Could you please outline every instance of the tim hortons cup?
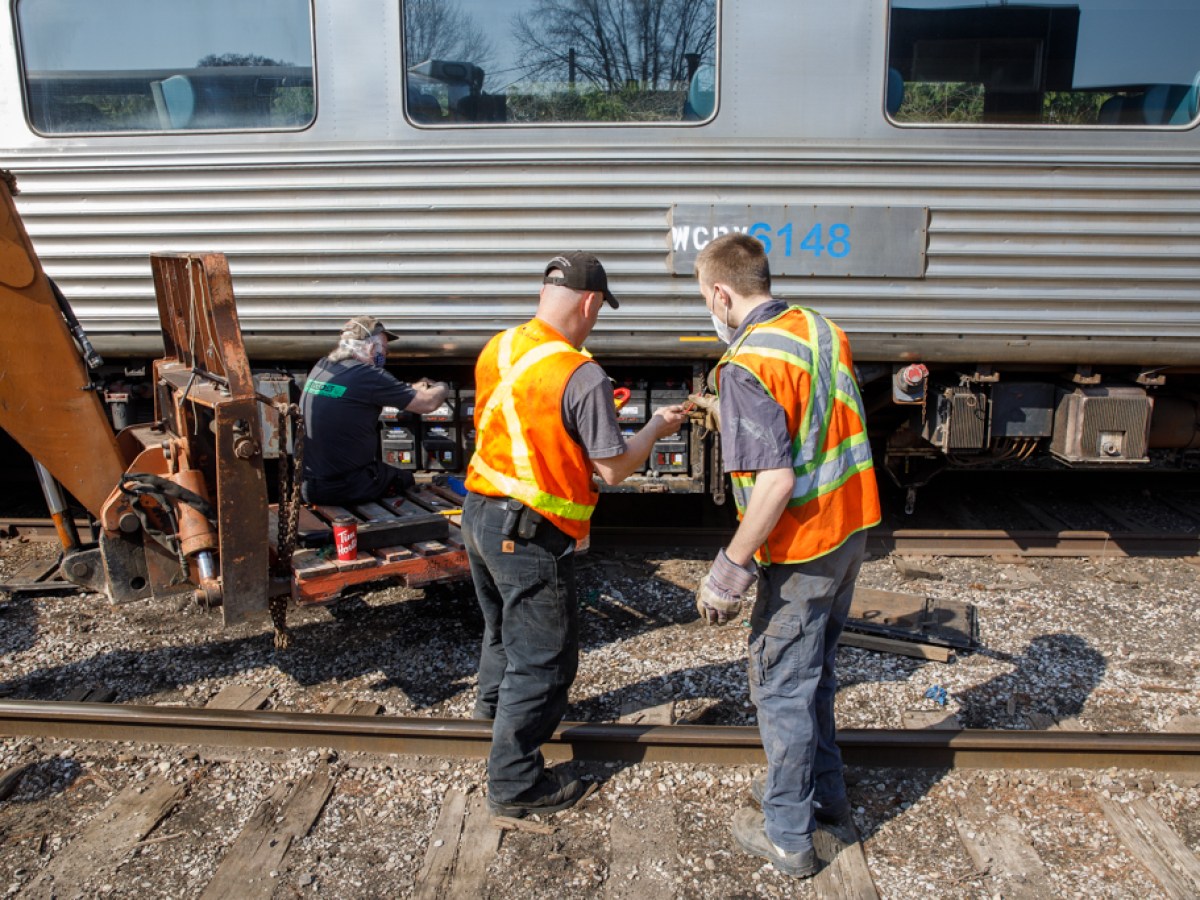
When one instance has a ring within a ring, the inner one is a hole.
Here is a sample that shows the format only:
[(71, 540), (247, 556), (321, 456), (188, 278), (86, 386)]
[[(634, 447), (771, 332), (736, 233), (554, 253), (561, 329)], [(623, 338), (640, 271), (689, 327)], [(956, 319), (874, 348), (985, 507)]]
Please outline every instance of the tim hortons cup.
[(333, 529), (335, 546), (338, 560), (343, 561), (352, 561), (357, 559), (357, 521), (351, 517), (343, 516), (333, 520)]

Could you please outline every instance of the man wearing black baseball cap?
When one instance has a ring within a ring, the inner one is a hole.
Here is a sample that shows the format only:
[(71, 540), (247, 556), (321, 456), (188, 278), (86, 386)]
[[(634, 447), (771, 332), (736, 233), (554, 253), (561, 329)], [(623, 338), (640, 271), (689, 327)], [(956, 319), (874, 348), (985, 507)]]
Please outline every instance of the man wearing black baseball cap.
[(605, 302), (615, 309), (619, 307), (619, 303), (609, 290), (606, 273), (602, 265), (594, 255), (581, 251), (574, 251), (554, 257), (545, 267), (543, 283), (562, 285), (577, 291), (595, 291), (601, 293)]
[(540, 749), (562, 719), (578, 665), (579, 639), (573, 556), (588, 542), (590, 518), (598, 497), (594, 476), (613, 486), (640, 469), (658, 439), (676, 432), (686, 417), (681, 406), (659, 408), (641, 430), (626, 440), (618, 423), (610, 380), (582, 347), (605, 304), (617, 308), (603, 267), (592, 254), (578, 251), (557, 255), (545, 265), (537, 312), (531, 320), (494, 336), (481, 353), (475, 368), (476, 450), (468, 468), (461, 530), (484, 623), (475, 718), (493, 720), (493, 737), (488, 764), (488, 808), (493, 814), (518, 817), (567, 809), (584, 795), (583, 784), (563, 767), (547, 769)]
[(305, 423), (305, 443), (303, 461), (303, 497), (309, 503), (347, 505), (372, 501), (412, 484), (412, 475), (383, 463), (378, 421), (384, 406), (421, 414), (438, 409), (450, 391), (447, 385), (423, 380), (410, 385), (397, 379), (385, 369), (387, 343), (397, 337), (376, 317), (361, 315), (350, 318), (342, 328), (337, 347), (313, 367), (304, 386), (300, 404)]

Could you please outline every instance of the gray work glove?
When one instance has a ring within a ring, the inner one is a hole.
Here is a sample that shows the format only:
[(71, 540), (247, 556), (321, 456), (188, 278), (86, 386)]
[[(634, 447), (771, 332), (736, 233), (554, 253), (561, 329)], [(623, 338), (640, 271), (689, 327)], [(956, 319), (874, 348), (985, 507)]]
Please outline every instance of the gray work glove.
[(757, 570), (753, 563), (746, 567), (739, 566), (727, 556), (725, 549), (721, 548), (709, 572), (701, 581), (696, 594), (696, 605), (701, 618), (709, 625), (722, 625), (739, 615), (745, 594), (757, 581)]

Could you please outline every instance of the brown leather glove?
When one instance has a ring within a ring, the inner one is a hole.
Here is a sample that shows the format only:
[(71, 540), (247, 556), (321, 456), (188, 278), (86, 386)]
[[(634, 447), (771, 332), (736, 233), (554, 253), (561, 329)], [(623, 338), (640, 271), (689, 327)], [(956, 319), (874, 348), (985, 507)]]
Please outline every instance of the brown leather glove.
[(707, 431), (720, 431), (720, 422), (717, 396), (712, 394), (692, 394), (687, 398), (694, 408), (689, 414)]

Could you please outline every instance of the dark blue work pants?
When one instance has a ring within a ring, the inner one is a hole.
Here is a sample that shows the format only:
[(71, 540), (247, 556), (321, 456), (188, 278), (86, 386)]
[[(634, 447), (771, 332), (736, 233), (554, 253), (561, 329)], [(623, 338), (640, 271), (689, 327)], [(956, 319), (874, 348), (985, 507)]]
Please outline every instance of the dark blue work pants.
[(500, 803), (513, 802), (536, 784), (545, 766), (540, 746), (550, 737), (565, 713), (569, 689), (577, 673), (579, 646), (574, 557), (575, 541), (544, 520), (530, 540), (501, 534), (506, 514), (503, 504), (469, 492), (463, 508), (462, 529), (476, 593), (484, 621), (476, 717), (494, 716), (493, 737), (488, 766), (489, 797)]
[(768, 762), (767, 781), (763, 799), (766, 835), (779, 847), (792, 853), (812, 848), (814, 800), (824, 806), (846, 798), (841, 756), (835, 740), (834, 699), (837, 688), (835, 668), (838, 641), (847, 618), (866, 543), (866, 533), (860, 531), (831, 553), (806, 563), (770, 565), (761, 569), (749, 640), (750, 693), (757, 710), (759, 728)]

